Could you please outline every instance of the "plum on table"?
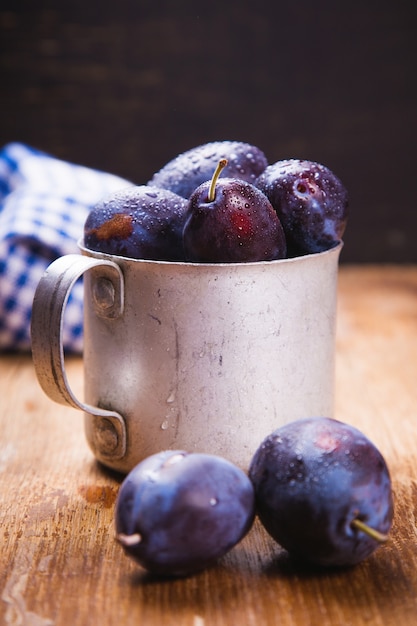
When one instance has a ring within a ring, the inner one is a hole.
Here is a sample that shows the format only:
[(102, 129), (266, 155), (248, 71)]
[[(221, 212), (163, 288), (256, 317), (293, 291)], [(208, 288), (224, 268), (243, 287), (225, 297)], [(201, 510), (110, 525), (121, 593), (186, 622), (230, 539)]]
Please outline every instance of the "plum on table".
[(384, 458), (372, 442), (360, 431), (349, 425), (330, 418), (319, 417), (297, 420), (280, 428), (265, 438), (253, 457), (249, 470), (249, 474), (255, 489), (257, 513), (265, 528), (275, 541), (293, 555), (319, 565), (330, 566), (354, 565), (369, 556), (382, 543), (387, 539), (393, 519), (393, 502), (390, 475)]
[(243, 470), (223, 458), (203, 453), (188, 453), (178, 449), (154, 454), (138, 464), (124, 480), (118, 494), (115, 514), (116, 536), (126, 553), (151, 573), (164, 576), (179, 576), (188, 575), (208, 567), (236, 545), (248, 533), (254, 518), (254, 490), (251, 482)]

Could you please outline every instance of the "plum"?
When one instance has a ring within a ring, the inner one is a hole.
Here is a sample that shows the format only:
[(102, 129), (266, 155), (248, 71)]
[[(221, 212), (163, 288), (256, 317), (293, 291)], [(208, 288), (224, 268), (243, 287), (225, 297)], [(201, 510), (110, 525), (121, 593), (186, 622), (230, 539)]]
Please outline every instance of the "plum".
[(387, 538), (393, 519), (393, 502), (390, 476), (385, 460), (374, 444), (357, 429), (345, 423), (326, 417), (299, 419), (280, 428), (265, 438), (252, 459), (248, 474), (254, 485), (257, 511), (260, 520), (273, 539), (290, 553), (315, 564), (326, 566), (341, 566), (354, 565), (369, 556)]
[(247, 181), (253, 183), (267, 166), (267, 160), (265, 154), (258, 148), (248, 143), (237, 141), (214, 141), (193, 148), (180, 154), (168, 163), (152, 177), (148, 184), (154, 186), (170, 190), (187, 199), (196, 188), (204, 182), (210, 180), (219, 160), (225, 157), (228, 161), (227, 176)]
[(201, 570), (209, 566), (231, 549), (246, 535), (252, 525), (255, 512), (253, 487), (247, 475), (235, 465), (221, 457), (200, 453), (190, 453), (180, 450), (171, 450), (154, 454), (138, 464), (123, 481), (117, 496), (115, 514), (116, 537), (126, 553), (152, 574), (166, 576), (185, 576)]
[(289, 255), (296, 256), (311, 253), (317, 253), (334, 247), (341, 239), (345, 231), (348, 213), (348, 193), (340, 180), (328, 167), (316, 162), (289, 158), (267, 166), (255, 183), (267, 196), (279, 216), (286, 235)]
[(266, 196), (251, 183), (233, 178), (218, 178), (221, 172), (227, 165), (226, 159), (220, 159), (211, 181), (203, 182), (190, 196), (183, 234), (184, 255), (188, 261), (214, 263), (268, 261), (286, 257), (286, 242), (283, 228), (277, 215)]
[(172, 261), (183, 260), (182, 235), (187, 207), (187, 200), (167, 190), (142, 185), (128, 187), (117, 192), (102, 200), (90, 211), (84, 226), (84, 243), (87, 248), (105, 253), (138, 259), (148, 259)]

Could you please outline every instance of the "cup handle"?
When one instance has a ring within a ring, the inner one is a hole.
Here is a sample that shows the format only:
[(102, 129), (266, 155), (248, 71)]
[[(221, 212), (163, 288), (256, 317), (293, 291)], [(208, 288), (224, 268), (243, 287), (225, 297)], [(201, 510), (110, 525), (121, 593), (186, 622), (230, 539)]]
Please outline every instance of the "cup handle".
[(76, 254), (70, 254), (59, 258), (49, 265), (42, 277), (35, 292), (32, 309), (31, 330), (32, 356), (36, 374), (41, 387), (48, 397), (56, 402), (79, 409), (93, 416), (95, 422), (92, 431), (94, 435), (94, 446), (105, 459), (120, 459), (125, 455), (127, 442), (125, 420), (118, 412), (91, 406), (78, 400), (70, 388), (65, 370), (64, 353), (62, 335), (65, 309), (69, 295), (76, 281), (87, 271), (100, 266), (100, 274), (95, 301), (98, 315), (115, 318), (123, 314), (124, 302), (124, 283), (122, 271), (116, 263), (102, 259), (96, 259)]

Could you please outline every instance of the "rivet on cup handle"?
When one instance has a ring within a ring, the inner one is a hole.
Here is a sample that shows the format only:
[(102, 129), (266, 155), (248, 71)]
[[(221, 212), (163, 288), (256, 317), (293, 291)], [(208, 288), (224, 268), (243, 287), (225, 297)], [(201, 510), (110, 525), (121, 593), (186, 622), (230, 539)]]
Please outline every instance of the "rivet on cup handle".
[(78, 400), (70, 388), (65, 369), (64, 352), (62, 339), (65, 308), (71, 291), (75, 283), (86, 271), (100, 267), (100, 276), (96, 279), (95, 302), (97, 314), (105, 317), (116, 318), (123, 314), (124, 300), (124, 281), (122, 272), (119, 266), (111, 261), (89, 258), (76, 254), (70, 254), (57, 259), (47, 268), (38, 285), (33, 301), (31, 327), (32, 355), (36, 374), (43, 391), (55, 402), (76, 408), (94, 416), (97, 447), (103, 457), (120, 460), (126, 453), (126, 428), (124, 419), (119, 413), (87, 404)]

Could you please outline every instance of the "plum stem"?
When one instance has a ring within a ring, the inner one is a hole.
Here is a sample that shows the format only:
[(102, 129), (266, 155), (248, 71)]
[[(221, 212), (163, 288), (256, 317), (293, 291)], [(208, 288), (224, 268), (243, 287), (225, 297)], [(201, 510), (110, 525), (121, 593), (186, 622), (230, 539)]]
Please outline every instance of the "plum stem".
[(385, 543), (388, 539), (388, 535), (380, 532), (377, 530), (369, 526), (360, 519), (356, 518), (351, 522), (351, 526), (365, 533), (369, 536), (375, 540), (380, 543)]
[(136, 533), (128, 535), (123, 533), (118, 533), (116, 536), (117, 541), (124, 546), (127, 547), (138, 545), (142, 540), (142, 538), (140, 534)]
[(215, 171), (211, 180), (209, 189), (208, 194), (208, 202), (213, 202), (215, 198), (215, 189), (217, 181), (222, 171), (226, 166), (228, 162), (227, 159), (223, 158), (225, 159), (220, 159)]

